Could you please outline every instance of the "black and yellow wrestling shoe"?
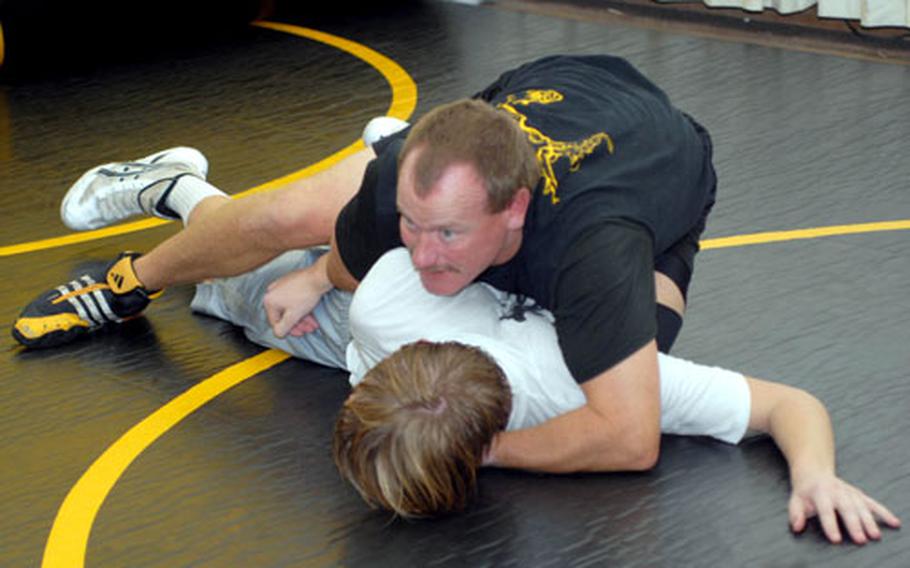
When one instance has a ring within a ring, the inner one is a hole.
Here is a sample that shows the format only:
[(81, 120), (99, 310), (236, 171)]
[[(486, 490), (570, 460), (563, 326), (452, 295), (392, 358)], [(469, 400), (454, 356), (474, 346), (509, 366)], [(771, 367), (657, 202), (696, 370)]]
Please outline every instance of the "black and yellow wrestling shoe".
[(28, 305), (14, 324), (12, 334), (15, 340), (28, 348), (41, 348), (54, 347), (68, 343), (110, 324), (117, 323), (138, 316), (151, 301), (162, 294), (163, 290), (149, 292), (136, 277), (132, 263), (140, 254), (126, 251), (105, 268), (84, 274), (68, 283), (46, 292)]

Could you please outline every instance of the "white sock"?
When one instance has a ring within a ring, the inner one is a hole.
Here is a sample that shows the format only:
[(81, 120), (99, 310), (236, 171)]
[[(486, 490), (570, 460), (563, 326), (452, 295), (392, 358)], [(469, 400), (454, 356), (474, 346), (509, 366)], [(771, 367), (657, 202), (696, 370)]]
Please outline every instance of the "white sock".
[(203, 199), (213, 196), (229, 197), (228, 195), (204, 180), (191, 175), (185, 175), (179, 179), (165, 201), (165, 205), (177, 213), (186, 225), (192, 211)]

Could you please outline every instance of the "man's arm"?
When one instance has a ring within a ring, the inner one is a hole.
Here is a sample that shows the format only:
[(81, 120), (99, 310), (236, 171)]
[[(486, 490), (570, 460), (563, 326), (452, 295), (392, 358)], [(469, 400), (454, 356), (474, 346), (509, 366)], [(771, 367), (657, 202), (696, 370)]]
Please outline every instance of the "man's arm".
[(837, 521), (840, 517), (852, 540), (858, 544), (866, 543), (870, 539), (879, 539), (881, 535), (876, 518), (894, 528), (900, 527), (900, 520), (885, 507), (836, 475), (834, 440), (830, 419), (823, 404), (807, 392), (781, 384), (748, 378), (752, 400), (749, 427), (771, 434), (784, 455), (790, 468), (791, 494), (789, 505), (790, 524), (794, 532), (800, 532), (805, 528), (807, 518), (817, 515), (824, 532), (831, 542), (839, 543), (843, 538)]
[(329, 252), (327, 253), (326, 266), (327, 277), (330, 283), (336, 288), (350, 292), (354, 292), (360, 283), (350, 272), (342, 259), (337, 246), (335, 235), (332, 235)]
[(660, 391), (656, 344), (653, 340), (620, 363), (581, 385), (587, 400), (584, 406), (533, 428), (501, 433), (495, 437), (488, 456), (488, 465), (552, 472), (643, 470), (653, 467), (658, 458), (660, 437)]
[(563, 246), (560, 263), (553, 277), (553, 312), (561, 353), (572, 375), (579, 381), (587, 403), (579, 409), (526, 430), (503, 433), (495, 438), (490, 454), (497, 465), (553, 472), (643, 470), (653, 467), (658, 458), (660, 437), (660, 390), (656, 343), (655, 297), (652, 237), (643, 227), (623, 221), (598, 223)]

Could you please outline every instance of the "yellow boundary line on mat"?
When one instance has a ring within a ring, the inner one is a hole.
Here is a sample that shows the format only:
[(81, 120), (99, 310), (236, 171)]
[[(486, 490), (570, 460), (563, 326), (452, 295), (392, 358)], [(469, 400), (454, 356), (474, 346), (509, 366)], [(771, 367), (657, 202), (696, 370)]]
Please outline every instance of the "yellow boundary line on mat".
[[(123, 473), (142, 452), (179, 422), (223, 392), (289, 358), (288, 354), (275, 350), (269, 350), (234, 365), (204, 380), (169, 402), (132, 428), (107, 449), (88, 469), (72, 488), (59, 509), (46, 544), (42, 564), (43, 568), (79, 568), (84, 566), (90, 532), (96, 516), (108, 494)], [(392, 91), (392, 100), (387, 115), (408, 120), (416, 107), (417, 88), (411, 77), (396, 62), (361, 44), (316, 30), (272, 22), (258, 21), (255, 25), (328, 44), (369, 63), (388, 81)], [(29, 252), (141, 230), (162, 224), (160, 220), (147, 220), (97, 231), (0, 248), (0, 256)], [(312, 166), (248, 190), (244, 194), (267, 190), (313, 174), (329, 167), (362, 147), (362, 142), (358, 141)]]
[(2, 22), (0, 22), (0, 66), (1, 68), (5, 60), (5, 39), (3, 29)]
[[(227, 390), (289, 358), (288, 354), (275, 350), (268, 350), (253, 357), (237, 363), (199, 383), (160, 408), (128, 431), (104, 452), (88, 469), (69, 492), (58, 512), (44, 551), (42, 568), (79, 568), (84, 566), (89, 536), (95, 517), (110, 491), (130, 464), (148, 447), (186, 417)], [(278, 23), (256, 22), (259, 26), (315, 40), (337, 47), (366, 61), (378, 69), (388, 80), (393, 92), (393, 101), (387, 114), (408, 119), (416, 106), (416, 86), (404, 70), (393, 61), (357, 43), (317, 31)], [(890, 221), (749, 234), (703, 240), (700, 244), (704, 250), (853, 234), (910, 229), (910, 220)], [(157, 220), (148, 220), (97, 231), (0, 248), (0, 257), (81, 242), (140, 230), (165, 223)], [(315, 173), (332, 165), (361, 147), (358, 142), (307, 168), (248, 190), (244, 194), (267, 190)]]
[(831, 226), (783, 231), (763, 232), (702, 240), (700, 245), (703, 250), (734, 247), (777, 242), (810, 239), (833, 236), (900, 230), (910, 230), (910, 219), (902, 220)]
[(109, 493), (123, 473), (136, 458), (154, 442), (189, 415), (222, 393), (251, 377), (268, 369), (290, 358), (289, 354), (272, 349), (237, 363), (199, 383), (157, 410), (128, 431), (106, 450), (86, 471), (72, 488), (59, 509), (46, 545), (42, 564), (43, 568), (62, 567), (71, 568), (84, 566), (89, 535), (98, 511)]

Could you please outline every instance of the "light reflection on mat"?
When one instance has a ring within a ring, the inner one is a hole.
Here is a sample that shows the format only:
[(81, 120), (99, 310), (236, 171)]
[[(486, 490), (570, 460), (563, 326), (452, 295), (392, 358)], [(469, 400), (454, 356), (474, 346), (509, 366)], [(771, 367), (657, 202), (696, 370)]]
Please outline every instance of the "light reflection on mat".
[[(384, 114), (405, 120), (409, 119), (415, 110), (417, 101), (417, 87), (410, 75), (393, 60), (361, 44), (336, 36), (308, 28), (264, 21), (257, 21), (253, 25), (324, 43), (350, 54), (367, 63), (379, 71), (388, 83), (392, 92), (392, 101)], [(160, 219), (144, 219), (110, 227), (11, 245), (0, 246), (0, 257), (4, 257), (75, 244), (151, 229), (172, 222)], [(328, 157), (308, 167), (236, 194), (235, 198), (278, 188), (296, 180), (308, 177), (326, 169), (363, 148), (363, 142), (359, 140)]]

